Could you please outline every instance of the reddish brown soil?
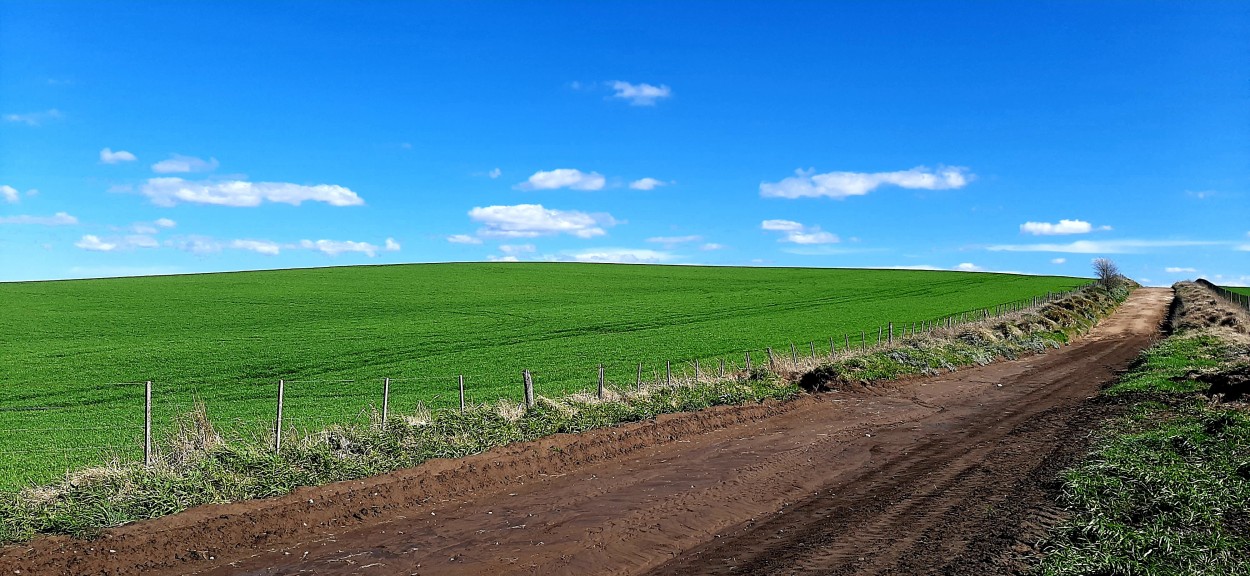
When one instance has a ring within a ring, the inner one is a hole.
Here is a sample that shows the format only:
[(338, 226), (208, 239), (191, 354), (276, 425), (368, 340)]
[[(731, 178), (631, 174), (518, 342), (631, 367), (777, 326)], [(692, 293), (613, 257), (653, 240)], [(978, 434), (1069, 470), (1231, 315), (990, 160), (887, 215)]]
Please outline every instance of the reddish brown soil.
[(442, 460), (372, 479), (304, 489), (272, 500), (200, 507), (178, 515), (109, 530), (95, 542), (54, 537), (0, 549), (0, 574), (390, 574), (979, 574), (1012, 573), (1017, 558), (1058, 514), (1047, 506), (1055, 472), (1082, 451), (1089, 433), (1111, 408), (1090, 398), (1156, 336), (1171, 296), (1170, 290), (1140, 290), (1093, 333), (1060, 351), (869, 391), (825, 393), (783, 403), (721, 408), (577, 435), (562, 435), (454, 461)]

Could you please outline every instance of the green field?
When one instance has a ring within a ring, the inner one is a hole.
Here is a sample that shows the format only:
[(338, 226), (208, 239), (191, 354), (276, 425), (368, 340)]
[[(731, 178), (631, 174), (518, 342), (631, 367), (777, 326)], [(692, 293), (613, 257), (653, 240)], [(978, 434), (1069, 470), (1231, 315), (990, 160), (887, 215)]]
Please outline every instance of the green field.
[(1244, 295), (1250, 296), (1250, 287), (1225, 287), (1227, 290), (1238, 293)]
[(839, 348), (865, 330), (874, 341), (878, 325), (932, 320), (1086, 284), (1086, 279), (949, 272), (553, 264), (444, 264), (338, 268), (116, 279), (0, 284), (5, 313), (0, 318), (0, 489), (48, 479), (111, 454), (130, 459), (141, 455), (144, 380), (154, 380), (154, 419), (158, 434), (167, 432), (170, 420), (202, 399), (217, 425), (244, 434), (261, 435), (272, 420), (278, 379), (286, 379), (285, 422), (303, 429), (365, 416), (381, 404), (382, 378), (391, 377), (391, 410), (403, 413), (418, 405), (447, 406), (457, 402), (457, 376), (463, 374), (471, 402), (521, 397), (521, 370), (532, 370), (538, 393), (551, 396), (593, 387), (602, 362), (611, 385), (633, 386), (639, 362), (651, 380), (672, 360), (674, 372), (691, 371), (695, 358), (707, 369), (723, 357), (740, 366), (745, 350), (759, 361), (765, 348), (827, 351), (831, 337)]

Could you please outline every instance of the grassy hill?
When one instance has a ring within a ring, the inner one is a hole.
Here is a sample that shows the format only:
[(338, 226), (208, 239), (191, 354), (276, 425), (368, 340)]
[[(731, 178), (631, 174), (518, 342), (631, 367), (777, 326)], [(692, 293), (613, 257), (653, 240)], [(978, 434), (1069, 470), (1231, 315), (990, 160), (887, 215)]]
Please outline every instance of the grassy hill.
[(521, 397), (521, 370), (533, 370), (538, 393), (553, 396), (594, 386), (598, 364), (604, 363), (610, 384), (633, 385), (639, 362), (651, 380), (672, 360), (675, 371), (691, 369), (690, 361), (700, 359), (705, 369), (724, 357), (741, 364), (746, 349), (758, 360), (765, 346), (788, 352), (792, 341), (804, 352), (827, 351), (830, 337), (841, 350), (847, 335), (876, 334), (878, 325), (932, 320), (1085, 284), (1084, 279), (948, 272), (508, 263), (504, 264), (445, 264), (335, 268), (159, 277), (0, 284), (6, 314), (0, 315), (0, 488), (46, 478), (100, 459), (102, 451), (130, 458), (138, 456), (142, 431), (143, 381), (153, 379), (156, 422), (165, 431), (172, 415), (188, 411), (196, 399), (206, 402), (210, 416), (226, 427), (259, 435), (272, 420), (278, 378), (288, 379), (285, 417), (293, 425), (315, 428), (331, 422), (364, 417), (381, 402), (382, 377), (392, 378), (392, 411), (411, 411), (417, 404), (446, 405), (456, 402), (457, 376), (463, 374), (471, 401)]

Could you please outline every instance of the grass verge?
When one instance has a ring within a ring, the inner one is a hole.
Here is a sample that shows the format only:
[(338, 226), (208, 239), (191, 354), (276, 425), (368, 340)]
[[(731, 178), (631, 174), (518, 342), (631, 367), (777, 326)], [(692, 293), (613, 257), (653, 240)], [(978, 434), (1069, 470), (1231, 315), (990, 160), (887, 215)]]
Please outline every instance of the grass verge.
[(1171, 323), (1178, 331), (1143, 353), (1130, 371), (1104, 393), (1131, 404), (1127, 415), (1111, 422), (1093, 452), (1083, 463), (1063, 473), (1060, 502), (1072, 516), (1053, 530), (1041, 547), (1043, 554), (1032, 571), (1044, 576), (1107, 575), (1250, 575), (1250, 438), (1250, 407), (1240, 401), (1225, 401), (1243, 394), (1250, 358), (1250, 344), (1244, 319), (1224, 313), (1221, 303), (1208, 299), (1207, 289), (1188, 283), (1177, 284), (1178, 300)]
[(899, 339), (897, 346), (854, 354), (831, 363), (805, 359), (779, 361), (772, 371), (757, 368), (721, 379), (686, 380), (629, 391), (610, 391), (604, 400), (582, 393), (555, 399), (540, 397), (533, 408), (502, 400), (461, 410), (418, 408), (384, 423), (378, 418), (367, 424), (333, 426), (286, 442), (280, 452), (272, 451), (272, 438), (216, 430), (202, 406), (178, 419), (175, 433), (163, 443), (152, 466), (123, 462), (69, 474), (61, 482), (0, 495), (0, 542), (24, 541), (40, 534), (67, 534), (88, 538), (108, 527), (178, 512), (193, 506), (283, 495), (298, 487), (366, 477), (417, 465), (429, 459), (462, 457), (514, 442), (650, 419), (661, 414), (793, 398), (801, 393), (799, 382), (811, 381), (815, 372), (824, 382), (893, 379), (1040, 351), (1067, 341), (1069, 334), (1085, 331), (1127, 297), (1128, 289), (1111, 293), (1092, 285), (1034, 309), (964, 325), (928, 331)]

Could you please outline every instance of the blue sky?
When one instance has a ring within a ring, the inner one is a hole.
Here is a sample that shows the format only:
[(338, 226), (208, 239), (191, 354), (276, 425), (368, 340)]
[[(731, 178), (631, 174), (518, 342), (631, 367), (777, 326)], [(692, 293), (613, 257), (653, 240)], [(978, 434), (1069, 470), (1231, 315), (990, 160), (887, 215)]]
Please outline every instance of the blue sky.
[(1250, 283), (1250, 2), (631, 2), (499, 2), (0, 2), (0, 281), (365, 264), (514, 259), (776, 266), (942, 268), (1089, 276), (1091, 258), (1112, 257), (1129, 276), (1153, 285), (1201, 276), (1229, 285)]

